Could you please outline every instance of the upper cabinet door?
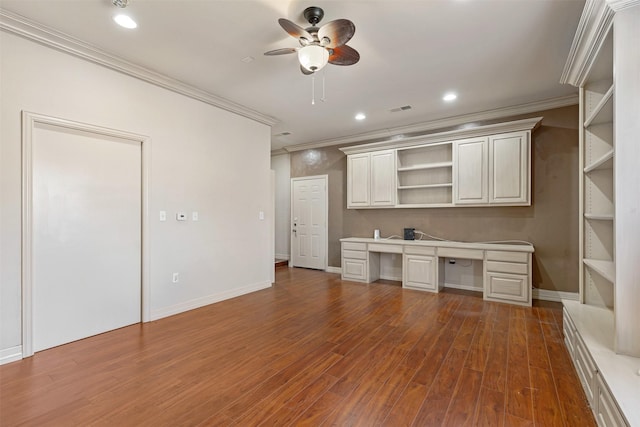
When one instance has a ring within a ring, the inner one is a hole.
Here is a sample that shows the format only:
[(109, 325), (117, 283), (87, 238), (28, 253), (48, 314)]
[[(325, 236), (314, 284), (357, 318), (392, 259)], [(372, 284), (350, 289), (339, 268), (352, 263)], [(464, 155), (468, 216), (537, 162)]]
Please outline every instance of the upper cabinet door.
[(454, 177), (453, 181), (454, 187), (454, 204), (484, 204), (488, 203), (488, 137), (481, 137), (455, 141), (454, 146), (454, 158), (453, 167)]
[(348, 161), (347, 174), (347, 208), (358, 207), (365, 207), (370, 206), (370, 153), (364, 153), (362, 154), (354, 154), (347, 157)]
[(386, 150), (371, 153), (371, 190), (370, 194), (372, 206), (391, 206), (395, 205), (396, 195), (397, 191), (396, 186), (396, 171), (395, 164), (396, 154), (395, 150)]
[(530, 204), (529, 189), (529, 159), (528, 148), (529, 132), (517, 132), (513, 133), (489, 136), (489, 203), (494, 204)]

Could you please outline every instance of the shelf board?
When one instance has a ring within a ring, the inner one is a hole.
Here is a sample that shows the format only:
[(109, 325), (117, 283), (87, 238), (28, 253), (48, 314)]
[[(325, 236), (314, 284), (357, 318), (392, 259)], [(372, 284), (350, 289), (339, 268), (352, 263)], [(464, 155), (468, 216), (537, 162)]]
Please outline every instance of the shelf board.
[(584, 216), (587, 219), (592, 220), (613, 221), (614, 219), (614, 215), (612, 214), (603, 214), (585, 213)]
[(441, 184), (432, 184), (418, 185), (402, 186), (398, 186), (397, 189), (400, 190), (422, 189), (437, 188), (441, 188), (452, 187), (452, 183), (445, 183)]
[(398, 167), (397, 170), (399, 172), (411, 171), (431, 169), (440, 168), (452, 167), (452, 162), (438, 162), (440, 163), (423, 164), (405, 167)]
[(592, 259), (588, 259), (584, 258), (583, 261), (585, 265), (599, 274), (613, 284), (615, 283), (615, 265), (613, 261), (609, 261)]
[(614, 155), (614, 150), (612, 149), (606, 153), (589, 165), (584, 168), (584, 173), (588, 173), (598, 169), (609, 169), (613, 168), (613, 162), (612, 162)]
[(584, 128), (588, 127), (592, 125), (603, 123), (612, 122), (613, 118), (613, 103), (612, 101), (614, 88), (613, 83), (600, 101), (595, 107), (591, 114), (587, 117), (584, 123)]
[(452, 207), (455, 205), (452, 203), (400, 203), (395, 207), (400, 208), (427, 208), (425, 207), (434, 208), (441, 208)]

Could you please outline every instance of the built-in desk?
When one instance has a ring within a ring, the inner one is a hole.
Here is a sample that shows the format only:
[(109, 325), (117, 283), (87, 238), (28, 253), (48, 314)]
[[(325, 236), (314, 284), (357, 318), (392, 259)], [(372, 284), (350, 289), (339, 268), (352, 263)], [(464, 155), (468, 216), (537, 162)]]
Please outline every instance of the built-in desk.
[(444, 258), (452, 258), (481, 260), (483, 264), (483, 298), (487, 300), (530, 306), (532, 299), (531, 287), (532, 283), (531, 273), (533, 246), (526, 244), (505, 244), (448, 242), (428, 240), (406, 240), (359, 238), (341, 238), (342, 252), (342, 279), (370, 283), (379, 279), (380, 271), (380, 253), (402, 254), (402, 287), (438, 293), (444, 286)]

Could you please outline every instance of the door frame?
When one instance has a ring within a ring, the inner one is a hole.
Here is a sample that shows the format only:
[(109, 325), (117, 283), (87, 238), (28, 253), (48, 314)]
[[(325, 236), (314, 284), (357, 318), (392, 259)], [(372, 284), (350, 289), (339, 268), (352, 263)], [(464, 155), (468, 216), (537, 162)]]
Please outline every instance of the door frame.
[(320, 175), (310, 176), (291, 178), (290, 197), (290, 226), (289, 230), (290, 236), (290, 248), (289, 267), (292, 267), (293, 255), (293, 246), (294, 238), (292, 233), (294, 216), (293, 212), (294, 200), (294, 182), (316, 179), (323, 179), (325, 187), (325, 198), (324, 202), (325, 208), (325, 216), (324, 239), (325, 243), (324, 266), (324, 271), (326, 271), (328, 267), (328, 190), (328, 174)]
[(32, 186), (33, 168), (32, 156), (33, 142), (33, 130), (36, 125), (41, 124), (48, 125), (74, 131), (80, 131), (137, 142), (141, 144), (141, 284), (141, 316), (142, 322), (150, 322), (149, 285), (150, 260), (149, 255), (149, 212), (151, 141), (150, 137), (109, 128), (97, 126), (30, 112), (22, 110), (22, 230), (21, 234), (22, 254), (22, 359), (34, 355), (33, 346), (33, 259), (33, 190)]

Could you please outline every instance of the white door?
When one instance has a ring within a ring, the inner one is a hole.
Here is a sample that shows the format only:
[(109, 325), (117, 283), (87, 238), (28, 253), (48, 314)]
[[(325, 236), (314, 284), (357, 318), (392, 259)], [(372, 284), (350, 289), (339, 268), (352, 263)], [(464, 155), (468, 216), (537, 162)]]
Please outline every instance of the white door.
[(327, 176), (322, 177), (292, 178), (292, 227), (291, 250), (291, 266), (300, 267), (326, 270), (327, 243)]
[(528, 178), (529, 174), (528, 163), (528, 143), (527, 132), (519, 132), (490, 137), (489, 151), (490, 157), (490, 194), (489, 203), (526, 203), (528, 199)]
[(32, 184), (33, 222), (32, 230), (33, 350), (38, 351), (139, 322), (141, 315), (141, 143), (56, 126), (38, 125), (33, 128), (32, 157), (33, 180)]
[(486, 137), (480, 138), (456, 141), (454, 145), (454, 198), (454, 204), (483, 204), (488, 202), (488, 141)]

